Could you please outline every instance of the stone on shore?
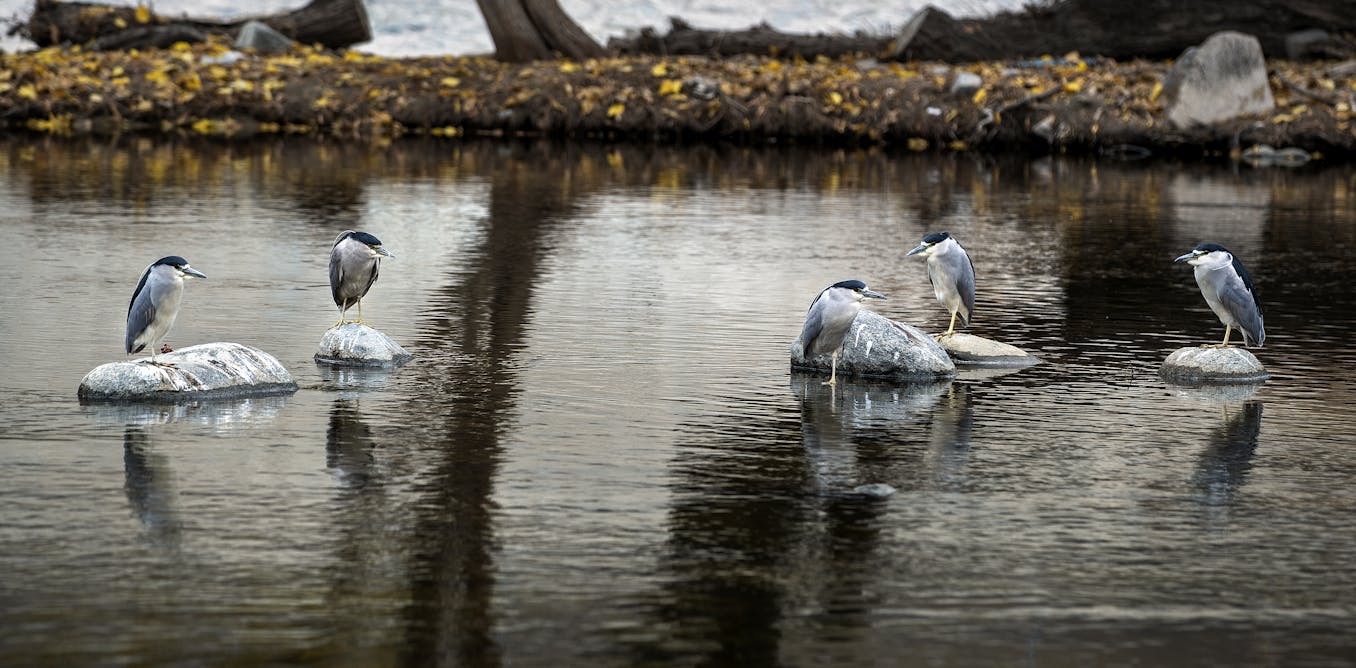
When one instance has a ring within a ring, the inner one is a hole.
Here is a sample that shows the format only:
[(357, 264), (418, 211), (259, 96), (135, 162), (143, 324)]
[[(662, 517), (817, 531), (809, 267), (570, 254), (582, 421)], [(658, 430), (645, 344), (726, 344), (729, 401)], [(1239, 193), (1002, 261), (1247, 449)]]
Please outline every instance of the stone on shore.
[(414, 357), (384, 333), (361, 323), (347, 323), (325, 331), (314, 358), (317, 363), (343, 366), (391, 367), (401, 365)]
[(947, 351), (957, 365), (970, 366), (981, 366), (1005, 368), (1016, 368), (1034, 365), (1040, 362), (1038, 358), (1017, 347), (997, 341), (960, 332), (938, 338), (938, 343)]
[(1209, 125), (1244, 115), (1270, 113), (1275, 105), (1268, 81), (1266, 64), (1260, 44), (1254, 36), (1223, 30), (1212, 35), (1198, 46), (1188, 48), (1175, 63), (1164, 81), (1165, 115), (1174, 126), (1183, 129), (1198, 125)]
[(299, 389), (289, 373), (277, 359), (263, 351), (236, 343), (218, 342), (198, 345), (156, 355), (156, 362), (174, 365), (151, 364), (148, 358), (104, 364), (94, 369), (85, 376), (78, 389), (79, 399), (89, 401), (152, 401), (185, 398), (224, 397), (228, 398), (288, 394)]
[(1166, 381), (1183, 384), (1224, 383), (1257, 383), (1268, 379), (1269, 375), (1258, 359), (1248, 351), (1240, 347), (1221, 348), (1187, 347), (1176, 350), (1168, 357), (1160, 370), (1160, 376)]
[(287, 52), (294, 43), (294, 41), (261, 21), (252, 20), (245, 23), (240, 29), (233, 46), (237, 49), (250, 49), (262, 54), (277, 54)]
[[(931, 380), (954, 377), (956, 373), (955, 365), (942, 347), (929, 336), (917, 328), (890, 320), (872, 311), (862, 310), (858, 314), (847, 334), (838, 359), (837, 374), (843, 378), (887, 379), (897, 381)], [(827, 376), (831, 370), (831, 355), (827, 353), (810, 358), (806, 357), (802, 342), (798, 336), (791, 346), (791, 366), (792, 370), (817, 372)]]

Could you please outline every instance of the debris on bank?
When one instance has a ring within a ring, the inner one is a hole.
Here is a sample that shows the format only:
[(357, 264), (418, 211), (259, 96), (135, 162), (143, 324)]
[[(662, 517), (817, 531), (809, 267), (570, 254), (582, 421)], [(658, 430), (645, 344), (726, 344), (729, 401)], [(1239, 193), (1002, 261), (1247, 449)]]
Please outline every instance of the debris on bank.
[(242, 137), (278, 133), (350, 138), (391, 138), (409, 134), (539, 136), (675, 142), (717, 141), (883, 146), (922, 150), (1014, 150), (1097, 153), (1129, 158), (1157, 155), (1192, 157), (1266, 155), (1278, 165), (1306, 158), (1356, 155), (1351, 113), (1356, 103), (1356, 63), (1266, 62), (1263, 76), (1275, 103), (1270, 110), (1205, 125), (1175, 126), (1165, 114), (1172, 63), (1085, 58), (1075, 53), (1024, 61), (948, 65), (925, 62), (885, 62), (863, 57), (781, 60), (769, 57), (637, 56), (507, 65), (485, 57), (387, 58), (300, 45), (275, 55), (235, 49), (222, 37), (195, 44), (179, 43), (165, 49), (95, 52), (72, 46), (0, 55), (0, 117), (9, 128), (61, 134), (142, 132)]

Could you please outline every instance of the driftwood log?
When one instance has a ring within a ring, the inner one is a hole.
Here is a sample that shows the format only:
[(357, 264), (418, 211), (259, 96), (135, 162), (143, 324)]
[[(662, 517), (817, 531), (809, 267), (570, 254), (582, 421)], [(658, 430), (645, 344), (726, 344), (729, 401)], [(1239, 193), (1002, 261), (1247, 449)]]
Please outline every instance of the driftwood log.
[(1256, 35), (1269, 58), (1297, 57), (1286, 38), (1297, 32), (1319, 29), (1327, 34), (1298, 56), (1349, 57), (1356, 41), (1356, 3), (1313, 0), (1139, 0), (1135, 2), (1107, 2), (1103, 0), (1061, 0), (1051, 3), (1034, 3), (1023, 10), (970, 19), (957, 19), (930, 5), (919, 11), (894, 35), (787, 34), (763, 25), (740, 31), (699, 30), (676, 18), (665, 36), (648, 27), (634, 37), (611, 39), (608, 48), (623, 54), (731, 56), (741, 54), (810, 58), (820, 55), (834, 57), (858, 53), (887, 59), (968, 62), (1059, 55), (1075, 51), (1085, 56), (1101, 56), (1125, 60), (1137, 58), (1158, 59), (1174, 58), (1219, 30), (1232, 30)]
[(138, 8), (82, 2), (59, 2), (55, 0), (37, 0), (28, 22), (18, 27), (18, 31), (40, 47), (64, 44), (81, 44), (97, 50), (164, 47), (176, 42), (199, 42), (214, 34), (234, 38), (244, 24), (251, 20), (258, 20), (297, 42), (338, 49), (371, 40), (371, 28), (362, 0), (314, 0), (299, 9), (273, 15), (251, 17), (234, 21), (216, 21), (207, 19), (163, 16)]

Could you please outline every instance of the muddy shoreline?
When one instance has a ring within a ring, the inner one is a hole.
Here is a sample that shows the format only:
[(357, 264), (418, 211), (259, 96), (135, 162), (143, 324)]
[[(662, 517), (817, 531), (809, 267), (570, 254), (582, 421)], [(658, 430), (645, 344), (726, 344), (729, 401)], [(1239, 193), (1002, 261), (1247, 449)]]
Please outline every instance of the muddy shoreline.
[[(1269, 62), (1270, 83), (1278, 104), (1271, 114), (1186, 130), (1171, 127), (1163, 117), (1162, 83), (1171, 63), (1080, 58), (1076, 53), (1027, 61), (962, 64), (880, 62), (869, 58), (820, 59), (810, 62), (750, 56), (723, 58), (637, 56), (515, 65), (477, 56), (399, 59), (305, 48), (274, 56), (239, 54), (220, 41), (148, 51), (99, 52), (63, 47), (0, 56), (0, 119), (8, 130), (56, 134), (178, 134), (241, 138), (265, 134), (296, 134), (355, 139), (394, 138), (408, 135), (548, 137), (672, 143), (717, 142), (885, 147), (912, 150), (1105, 154), (1120, 157), (1169, 156), (1204, 159), (1247, 156), (1250, 147), (1265, 145), (1331, 161), (1356, 158), (1351, 109), (1356, 98), (1356, 68), (1327, 63)], [(979, 76), (979, 86), (953, 90), (961, 72)]]

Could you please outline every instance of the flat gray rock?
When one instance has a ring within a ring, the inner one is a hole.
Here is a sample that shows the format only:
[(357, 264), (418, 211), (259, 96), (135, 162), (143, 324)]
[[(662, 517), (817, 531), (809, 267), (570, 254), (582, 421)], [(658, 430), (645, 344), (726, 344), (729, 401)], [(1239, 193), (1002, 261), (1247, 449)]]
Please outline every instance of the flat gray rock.
[(268, 54), (285, 53), (294, 44), (294, 40), (284, 35), (263, 22), (255, 20), (249, 20), (240, 29), (236, 40), (233, 45), (235, 49), (252, 49), (259, 53)]
[(1040, 359), (1014, 346), (993, 340), (960, 332), (955, 333), (942, 337), (937, 341), (950, 355), (957, 365), (970, 366), (981, 366), (1007, 368), (1018, 368), (1038, 364)]
[(1269, 375), (1254, 355), (1245, 349), (1236, 347), (1224, 348), (1186, 347), (1175, 351), (1165, 360), (1159, 375), (1166, 381), (1183, 384), (1224, 383), (1256, 383), (1268, 379)]
[(1258, 40), (1253, 36), (1231, 31), (1222, 31), (1212, 35), (1198, 46), (1189, 48), (1177, 59), (1164, 82), (1165, 112), (1167, 119), (1178, 128), (1212, 124), (1248, 114), (1262, 114), (1271, 112), (1275, 105), (1268, 81), (1265, 60)]
[[(931, 380), (954, 377), (957, 369), (946, 351), (929, 336), (917, 328), (890, 320), (872, 311), (861, 310), (847, 333), (838, 361), (837, 374), (845, 378), (868, 378), (907, 381)], [(831, 355), (826, 353), (812, 358), (806, 358), (802, 341), (798, 336), (791, 346), (791, 366), (793, 370), (817, 372), (827, 376), (831, 369)]]
[(276, 358), (257, 349), (235, 343), (219, 342), (188, 347), (156, 356), (156, 362), (174, 365), (170, 367), (150, 363), (149, 358), (104, 364), (89, 372), (81, 382), (78, 392), (80, 400), (97, 401), (155, 401), (210, 397), (243, 397), (293, 393), (298, 389), (290, 374)]
[(314, 358), (317, 363), (344, 366), (388, 367), (401, 365), (414, 357), (388, 336), (380, 331), (360, 323), (348, 323), (327, 330), (322, 338)]

